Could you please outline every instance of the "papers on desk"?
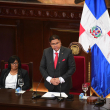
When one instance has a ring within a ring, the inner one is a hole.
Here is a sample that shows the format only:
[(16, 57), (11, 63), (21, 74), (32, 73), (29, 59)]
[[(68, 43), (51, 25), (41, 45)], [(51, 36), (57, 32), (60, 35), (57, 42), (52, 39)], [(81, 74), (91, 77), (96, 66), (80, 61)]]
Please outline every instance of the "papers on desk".
[(17, 93), (22, 94), (26, 92), (22, 90), (23, 91), (15, 91), (15, 93)]
[(86, 99), (91, 96), (83, 96), (82, 99)]
[[(60, 92), (49, 92), (45, 93), (42, 97), (43, 98), (49, 98), (60, 97)], [(61, 97), (67, 98), (68, 96), (63, 92), (61, 92)]]

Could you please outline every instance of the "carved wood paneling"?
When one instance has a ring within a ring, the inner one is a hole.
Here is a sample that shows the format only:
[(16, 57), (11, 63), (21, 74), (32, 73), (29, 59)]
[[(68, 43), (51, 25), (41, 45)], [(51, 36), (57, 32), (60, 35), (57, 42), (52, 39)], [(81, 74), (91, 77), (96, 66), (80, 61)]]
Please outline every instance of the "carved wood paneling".
[(20, 58), (22, 63), (23, 62), (27, 63), (29, 62), (33, 62), (33, 81), (38, 81), (38, 83), (41, 77), (42, 77), (40, 71), (39, 72), (39, 67), (42, 55), (43, 47), (42, 48), (43, 42), (43, 22), (32, 20), (21, 20), (19, 30), (21, 30), (21, 34), (19, 35), (18, 42), (18, 55)]
[(58, 20), (80, 20), (82, 11), (82, 7), (64, 6), (60, 6), (52, 5), (54, 6), (48, 5), (44, 5), (34, 4), (30, 4), (30, 6), (27, 2), (27, 5), (25, 2), (25, 4), (23, 3), (19, 4), (21, 3), (16, 4), (18, 3), (9, 3), (5, 2), (4, 4), (3, 1), (0, 5), (0, 16), (3, 17), (11, 17), (30, 18), (39, 19), (39, 18), (47, 20), (49, 19)]
[(25, 9), (21, 8), (23, 9), (19, 8), (12, 8), (4, 7), (0, 7), (0, 16), (18, 17), (18, 16), (22, 18), (23, 17), (29, 18), (27, 17), (32, 18), (34, 18), (39, 19), (37, 18), (42, 18), (53, 19), (51, 18), (58, 20), (56, 19), (61, 19), (62, 21), (62, 19), (66, 20), (70, 19), (68, 20), (79, 20), (81, 17), (81, 13), (76, 13), (72, 11), (59, 11), (53, 10), (49, 11), (51, 10), (47, 10), (43, 9), (45, 10), (39, 9)]

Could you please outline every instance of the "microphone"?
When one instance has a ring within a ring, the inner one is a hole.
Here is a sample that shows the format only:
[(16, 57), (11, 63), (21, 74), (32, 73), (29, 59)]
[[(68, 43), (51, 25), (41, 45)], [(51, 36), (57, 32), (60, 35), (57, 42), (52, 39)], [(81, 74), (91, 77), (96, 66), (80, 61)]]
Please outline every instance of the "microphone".
[[(59, 77), (60, 83), (60, 97), (57, 97), (58, 102), (59, 101), (63, 101), (64, 99), (64, 97), (61, 97), (61, 81)], [(60, 61), (59, 64), (59, 76), (61, 76), (60, 73)]]
[(106, 90), (99, 95), (100, 97), (99, 98), (92, 96), (91, 96), (87, 98), (87, 102), (90, 103), (91, 102), (95, 104), (95, 106), (99, 106), (102, 105), (100, 106), (104, 105), (105, 102), (106, 104), (106, 98), (103, 98), (103, 95), (101, 94), (105, 93), (109, 88), (110, 90), (110, 88), (109, 86)]
[(95, 105), (101, 105), (105, 103), (106, 103), (106, 98), (103, 98), (103, 95), (101, 94), (105, 93), (109, 88), (110, 90), (110, 87), (108, 87), (105, 91), (101, 93), (99, 99), (98, 97), (98, 101), (95, 102)]
[(39, 83), (38, 84), (37, 89), (36, 87), (36, 92), (35, 90), (32, 94), (32, 99), (39, 98), (42, 96), (39, 94), (37, 94), (37, 90), (41, 82), (43, 78), (43, 75)]

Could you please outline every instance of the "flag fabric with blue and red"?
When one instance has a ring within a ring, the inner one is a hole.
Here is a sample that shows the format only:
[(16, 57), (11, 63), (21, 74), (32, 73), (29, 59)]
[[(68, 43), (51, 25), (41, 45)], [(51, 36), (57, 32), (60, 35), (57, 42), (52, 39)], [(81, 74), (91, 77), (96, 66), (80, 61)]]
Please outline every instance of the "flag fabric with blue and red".
[(85, 3), (83, 9), (80, 25), (79, 39), (79, 43), (81, 43), (85, 51), (88, 51), (89, 45), (91, 48), (92, 56), (92, 60), (91, 77), (91, 85), (93, 89), (97, 92), (97, 94), (101, 95), (103, 92), (103, 96), (105, 97), (110, 93), (110, 89), (106, 89), (110, 87), (110, 20), (107, 8), (105, 2), (105, 0), (85, 0)]

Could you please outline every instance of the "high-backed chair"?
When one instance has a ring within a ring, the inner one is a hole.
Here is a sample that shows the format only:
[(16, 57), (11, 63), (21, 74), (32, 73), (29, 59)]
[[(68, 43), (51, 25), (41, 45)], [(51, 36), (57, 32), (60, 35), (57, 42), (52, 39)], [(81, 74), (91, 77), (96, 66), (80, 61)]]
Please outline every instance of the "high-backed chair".
[[(21, 68), (27, 70), (29, 75), (30, 81), (30, 85), (31, 87), (29, 88), (32, 88), (33, 82), (33, 62), (28, 62), (30, 63), (21, 63)], [(8, 68), (8, 62), (6, 62), (3, 60), (1, 60), (1, 73), (2, 71), (2, 70)]]
[(72, 76), (72, 83), (73, 85), (70, 91), (70, 94), (74, 94), (78, 95), (83, 92), (82, 89), (82, 84), (84, 83), (88, 83), (89, 87), (89, 89), (87, 93), (89, 95), (90, 95), (91, 79), (91, 56), (90, 47), (87, 54), (86, 50), (85, 52), (81, 44), (77, 42), (73, 42), (71, 43), (70, 43), (69, 47), (72, 51), (73, 56), (75, 60), (76, 66), (76, 70), (74, 74)]

